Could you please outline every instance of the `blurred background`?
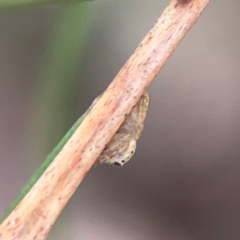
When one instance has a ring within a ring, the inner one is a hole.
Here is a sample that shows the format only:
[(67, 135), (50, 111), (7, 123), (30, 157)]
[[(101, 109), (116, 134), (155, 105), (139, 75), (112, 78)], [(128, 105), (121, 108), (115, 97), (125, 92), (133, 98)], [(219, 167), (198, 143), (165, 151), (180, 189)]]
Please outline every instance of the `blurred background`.
[[(101, 166), (92, 169), (69, 202), (50, 233), (48, 239), (94, 240), (119, 239), (133, 240), (174, 239), (213, 240), (240, 239), (240, 90), (240, 49), (239, 45), (240, 39), (240, 2), (235, 0), (211, 2), (191, 31), (186, 36), (150, 87), (151, 101), (144, 132), (138, 143), (138, 149), (132, 160), (122, 168), (116, 168), (109, 166)], [(88, 107), (96, 96), (102, 93), (169, 3), (169, 0), (101, 0), (80, 4), (62, 4), (42, 5), (1, 10), (0, 19), (0, 211), (1, 215), (49, 153), (75, 121)]]

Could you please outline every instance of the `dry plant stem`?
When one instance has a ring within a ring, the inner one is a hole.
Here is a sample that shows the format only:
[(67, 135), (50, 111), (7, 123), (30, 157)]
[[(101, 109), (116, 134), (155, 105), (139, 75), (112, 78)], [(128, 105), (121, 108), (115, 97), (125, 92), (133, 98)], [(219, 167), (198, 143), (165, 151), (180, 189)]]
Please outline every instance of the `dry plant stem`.
[(153, 28), (146, 36), (140, 45), (115, 78), (99, 100), (53, 162), (32, 189), (3, 223), (0, 228), (0, 239), (45, 239), (51, 227), (67, 202), (83, 179), (107, 143), (115, 133), (124, 120), (124, 114), (129, 113), (140, 97), (178, 45), (180, 41), (186, 34), (194, 24), (210, 0), (173, 0), (155, 24)]

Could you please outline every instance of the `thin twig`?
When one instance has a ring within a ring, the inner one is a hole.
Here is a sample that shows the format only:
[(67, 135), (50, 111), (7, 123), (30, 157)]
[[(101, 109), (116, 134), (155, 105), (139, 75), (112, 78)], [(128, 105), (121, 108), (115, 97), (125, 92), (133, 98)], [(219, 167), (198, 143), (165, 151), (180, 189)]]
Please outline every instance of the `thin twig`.
[(32, 189), (3, 223), (0, 229), (0, 239), (45, 239), (51, 227), (67, 202), (92, 166), (104, 148), (106, 144), (115, 133), (123, 121), (125, 114), (130, 112), (132, 108), (167, 60), (171, 55), (181, 40), (194, 24), (210, 0), (173, 0), (160, 17), (153, 28), (146, 36), (140, 45), (120, 71), (113, 81), (73, 135), (46, 171)]

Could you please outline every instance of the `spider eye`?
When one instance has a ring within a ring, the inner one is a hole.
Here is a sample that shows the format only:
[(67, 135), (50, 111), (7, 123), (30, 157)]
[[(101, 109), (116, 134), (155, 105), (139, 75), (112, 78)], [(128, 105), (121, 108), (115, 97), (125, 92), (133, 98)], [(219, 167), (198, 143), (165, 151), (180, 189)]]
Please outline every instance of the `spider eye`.
[(114, 162), (114, 165), (117, 166), (121, 166), (121, 164), (117, 162)]

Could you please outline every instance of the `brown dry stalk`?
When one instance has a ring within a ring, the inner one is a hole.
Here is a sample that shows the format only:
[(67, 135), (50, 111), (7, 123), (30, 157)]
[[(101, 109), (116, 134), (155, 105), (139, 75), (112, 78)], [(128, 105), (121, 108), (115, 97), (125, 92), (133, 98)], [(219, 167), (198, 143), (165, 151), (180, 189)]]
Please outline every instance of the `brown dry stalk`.
[(45, 172), (31, 190), (3, 223), (0, 228), (0, 239), (45, 239), (56, 219), (70, 198), (108, 142), (115, 133), (123, 121), (125, 114), (130, 112), (132, 108), (171, 55), (181, 40), (187, 33), (194, 24), (210, 0), (172, 0), (169, 5), (155, 24), (153, 28), (146, 36), (140, 45), (121, 70), (96, 104), (87, 116), (83, 122)]

